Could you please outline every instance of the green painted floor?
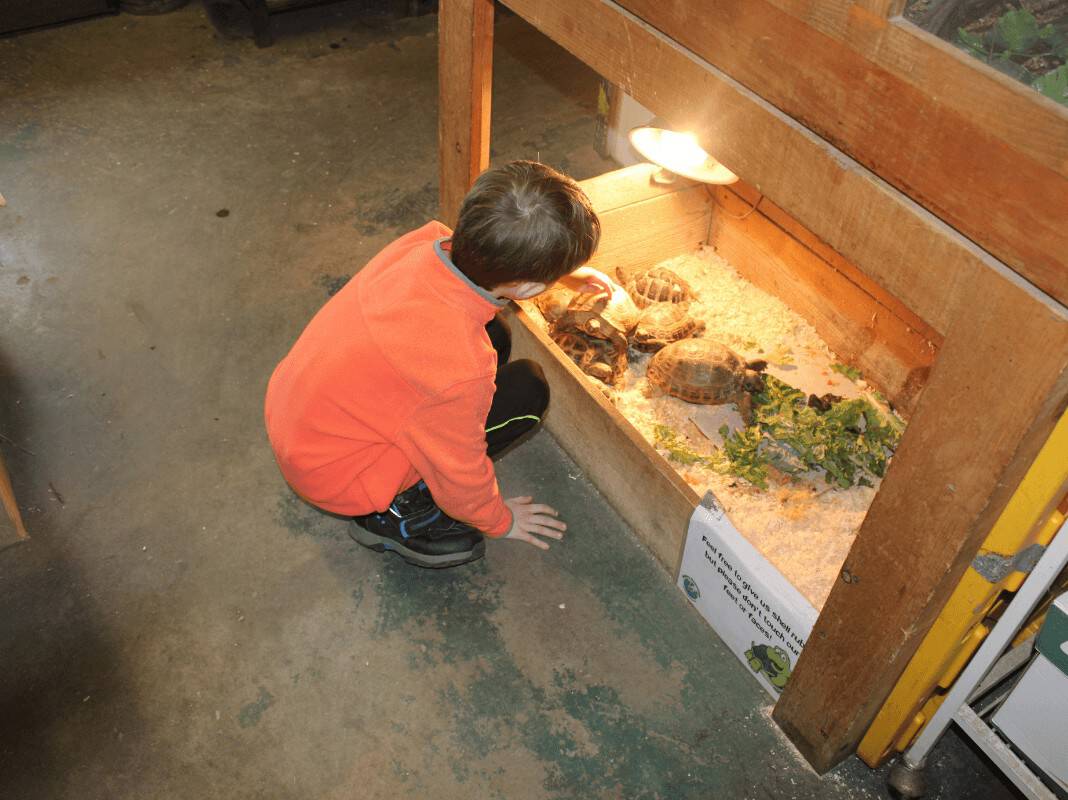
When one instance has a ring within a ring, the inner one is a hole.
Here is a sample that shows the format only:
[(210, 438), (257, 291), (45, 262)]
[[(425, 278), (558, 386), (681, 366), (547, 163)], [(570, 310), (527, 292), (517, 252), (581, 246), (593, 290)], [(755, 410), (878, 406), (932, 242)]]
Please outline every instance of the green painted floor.
[[(197, 5), (160, 18), (110, 17), (0, 41), (0, 303), (0, 442), (33, 539), (16, 545), (11, 527), (0, 522), (0, 798), (776, 798), (880, 798), (884, 777), (851, 760), (822, 780), (804, 767), (767, 718), (767, 699), (554, 441), (543, 432), (501, 461), (498, 474), (507, 495), (530, 493), (558, 507), (570, 524), (569, 536), (545, 555), (523, 544), (490, 543), (486, 559), (467, 568), (427, 573), (362, 549), (348, 539), (346, 522), (305, 506), (287, 489), (273, 463), (262, 428), (261, 400), (269, 373), (315, 310), (382, 245), (436, 213), (436, 24), (433, 16), (402, 20), (367, 17), (352, 3), (277, 17), (278, 44), (267, 50), (218, 35)], [(582, 178), (612, 168), (591, 150), (596, 76), (512, 17), (498, 25), (493, 158), (538, 157)], [(1007, 797), (969, 750), (950, 739), (935, 756), (936, 798)]]

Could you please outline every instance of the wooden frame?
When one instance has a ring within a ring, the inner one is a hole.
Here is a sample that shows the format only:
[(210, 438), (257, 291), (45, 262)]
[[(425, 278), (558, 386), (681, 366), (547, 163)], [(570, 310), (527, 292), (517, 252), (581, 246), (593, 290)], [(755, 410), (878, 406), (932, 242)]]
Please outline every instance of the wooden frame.
[[(1066, 203), (1063, 150), (1068, 134), (1064, 114), (979, 71), (984, 103), (1005, 102), (1039, 131), (1038, 145), (1009, 147), (1013, 123), (960, 113), (958, 98), (941, 99), (933, 76), (884, 83), (872, 96), (876, 110), (820, 106), (807, 124), (833, 129), (832, 111), (842, 115), (840, 145), (880, 172), (876, 175), (769, 103), (772, 97), (800, 115), (808, 105), (803, 95), (786, 102), (776, 92), (793, 81), (792, 66), (757, 81), (734, 61), (722, 71), (681, 46), (687, 27), (733, 3), (707, 4), (677, 0), (658, 23), (675, 41), (609, 0), (504, 0), (508, 6), (659, 115), (697, 131), (703, 142), (815, 242), (858, 268), (866, 280), (942, 339), (906, 434), (844, 566), (852, 580), (836, 584), (773, 716), (817, 770), (824, 771), (852, 752), (1068, 402), (1068, 309), (1068, 278), (1063, 267), (1065, 231), (1056, 229)], [(819, 45), (848, 62), (854, 44), (867, 52), (866, 63), (900, 76), (909, 66), (891, 46), (901, 29), (874, 14), (895, 10), (894, 2), (747, 0), (745, 8), (788, 10), (788, 19), (770, 15), (737, 35), (735, 42), (749, 43), (756, 33), (776, 37), (802, 23), (823, 36)], [(871, 116), (897, 103), (911, 109), (920, 100), (944, 131), (956, 131), (956, 143), (937, 140), (926, 173), (942, 172), (920, 191), (905, 161), (881, 160), (883, 150), (862, 147), (871, 135)], [(952, 154), (990, 152), (997, 172), (985, 186), (1004, 186), (1003, 175), (1024, 176), (1026, 194), (1049, 200), (1052, 217), (1014, 203), (1001, 207), (983, 191), (979, 214), (965, 215), (968, 198), (949, 185), (969, 164)], [(456, 164), (466, 154), (443, 146), (443, 202), (460, 197), (471, 181)], [(475, 19), (487, 0), (442, 0), (442, 35)], [(453, 113), (443, 129), (442, 142), (473, 141), (488, 130), (488, 115), (464, 120)], [(490, 53), (443, 48), (443, 76), (471, 64), (490, 64)], [(1018, 275), (889, 184), (901, 186), (1018, 269)], [(842, 97), (866, 97), (851, 68), (824, 67), (829, 86), (847, 87)], [(441, 108), (469, 107), (470, 84), (442, 79)], [(791, 64), (808, 71), (824, 56), (790, 45)], [(927, 67), (953, 55), (933, 44), (916, 52)], [(625, 3), (651, 17), (659, 4)], [(466, 41), (485, 47), (488, 35), (476, 33)], [(606, 230), (603, 257), (615, 246)], [(993, 221), (989, 235), (980, 230), (984, 218)]]
[(454, 224), (462, 198), (474, 180), (489, 164), (489, 147), (493, 30), (493, 0), (460, 0), (447, 3), (439, 17), (439, 96), (448, 100), (439, 104), (439, 178), (442, 218), (450, 226)]
[(1068, 304), (1068, 225), (1068, 111), (903, 20), (888, 21), (888, 11), (899, 11), (889, 0), (803, 2), (799, 0), (720, 0), (710, 3), (620, 0), (620, 5), (682, 44), (880, 175), (1060, 301)]
[[(922, 322), (865, 282), (852, 266), (827, 250), (809, 249), (803, 235), (782, 211), (764, 200), (758, 209), (751, 206), (752, 190), (742, 184), (715, 190), (685, 181), (667, 187), (650, 181), (654, 166), (642, 163), (581, 182), (604, 226), (603, 245), (591, 264), (610, 270), (643, 268), (709, 244), (757, 286), (782, 297), (802, 315), (814, 321), (830, 348), (864, 369), (866, 377), (905, 413), (910, 414), (942, 338), (932, 331), (926, 339)], [(560, 350), (523, 308), (512, 309), (513, 355), (541, 362), (554, 391), (553, 408), (545, 425), (611, 502), (670, 573), (677, 573), (688, 519), (701, 498)]]

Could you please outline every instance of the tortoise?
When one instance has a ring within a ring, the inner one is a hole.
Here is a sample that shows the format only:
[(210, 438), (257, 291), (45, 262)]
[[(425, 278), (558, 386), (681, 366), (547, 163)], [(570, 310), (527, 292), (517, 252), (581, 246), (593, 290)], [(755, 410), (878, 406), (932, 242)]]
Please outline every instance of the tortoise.
[(532, 301), (541, 312), (548, 324), (553, 325), (565, 312), (569, 304), (575, 296), (574, 292), (562, 286), (557, 285), (536, 296)]
[(654, 303), (643, 309), (630, 344), (640, 351), (654, 352), (673, 342), (698, 335), (704, 331), (705, 323), (689, 315), (689, 305), (682, 303)]
[(763, 390), (764, 382), (761, 373), (767, 366), (767, 362), (761, 360), (747, 361), (725, 345), (710, 339), (688, 339), (667, 345), (653, 356), (648, 365), (647, 376), (649, 384), (689, 403), (715, 405), (734, 402), (747, 425), (752, 420), (752, 402), (750, 392)]
[(616, 268), (616, 275), (638, 308), (644, 308), (651, 304), (663, 302), (676, 303), (686, 303), (693, 299), (695, 295), (689, 283), (672, 270), (663, 267), (656, 266), (628, 274), (620, 268)]
[(618, 343), (620, 339), (624, 340), (623, 347), (626, 347), (625, 341), (635, 328), (641, 313), (625, 291), (619, 289), (610, 295), (606, 293), (584, 293), (575, 295), (565, 311), (554, 323), (554, 330), (575, 330), (596, 338), (614, 340)]
[(583, 372), (611, 386), (616, 384), (626, 370), (626, 350), (625, 345), (621, 348), (617, 341), (590, 337), (573, 330), (553, 332), (552, 337), (555, 343), (576, 363)]

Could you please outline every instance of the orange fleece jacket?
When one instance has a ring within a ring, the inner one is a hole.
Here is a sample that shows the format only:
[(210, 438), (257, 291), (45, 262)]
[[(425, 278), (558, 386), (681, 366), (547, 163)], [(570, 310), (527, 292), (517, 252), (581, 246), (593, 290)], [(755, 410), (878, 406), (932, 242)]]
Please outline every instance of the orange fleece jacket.
[(432, 222), (386, 246), (315, 315), (271, 377), (266, 394), (265, 419), (269, 438), (283, 475), (299, 494), (322, 509), (344, 515), (360, 515), (386, 510), (396, 494), (423, 479), (443, 511), (491, 536), (503, 536), (511, 526), (511, 515), (500, 494), (491, 460), (486, 455), (485, 425), (495, 387), (496, 355), (484, 328), (502, 304), (457, 270), (439, 241), (451, 233), (443, 224)]

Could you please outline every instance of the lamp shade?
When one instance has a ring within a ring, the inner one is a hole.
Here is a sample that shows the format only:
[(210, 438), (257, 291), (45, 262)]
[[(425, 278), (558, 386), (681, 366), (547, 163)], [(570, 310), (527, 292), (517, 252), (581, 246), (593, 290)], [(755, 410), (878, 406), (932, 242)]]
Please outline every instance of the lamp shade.
[(739, 180), (736, 175), (702, 149), (693, 133), (679, 133), (667, 128), (662, 119), (656, 118), (643, 125), (632, 129), (629, 133), (629, 139), (634, 148), (646, 159), (677, 175), (708, 184), (730, 184)]

